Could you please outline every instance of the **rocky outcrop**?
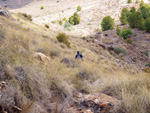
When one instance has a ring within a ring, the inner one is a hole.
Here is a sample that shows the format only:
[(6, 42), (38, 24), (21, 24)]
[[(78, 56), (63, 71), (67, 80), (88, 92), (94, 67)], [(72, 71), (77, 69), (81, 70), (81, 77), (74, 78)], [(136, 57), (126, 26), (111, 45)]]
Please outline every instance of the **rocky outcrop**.
[(49, 63), (50, 62), (50, 58), (44, 54), (42, 53), (38, 52), (34, 54), (34, 57), (41, 61), (45, 63)]
[(79, 93), (74, 93), (74, 96), (72, 104), (71, 103), (69, 110), (68, 108), (68, 112), (75, 113), (112, 113), (113, 111), (114, 106), (118, 104), (119, 102), (120, 101), (112, 97), (101, 93), (97, 93), (85, 95), (83, 95)]
[(11, 15), (8, 10), (4, 9), (5, 8), (0, 7), (0, 15), (3, 16), (10, 18), (11, 16)]

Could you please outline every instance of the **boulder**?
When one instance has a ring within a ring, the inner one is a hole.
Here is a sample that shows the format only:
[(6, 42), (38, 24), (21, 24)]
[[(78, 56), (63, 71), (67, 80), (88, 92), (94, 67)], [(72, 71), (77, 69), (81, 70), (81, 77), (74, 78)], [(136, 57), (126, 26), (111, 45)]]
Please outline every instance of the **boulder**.
[(5, 8), (0, 7), (0, 14), (1, 16), (10, 17), (11, 15), (8, 10), (4, 9)]
[(50, 62), (50, 58), (44, 54), (39, 52), (35, 53), (34, 52), (34, 57), (41, 61), (45, 63), (49, 63)]

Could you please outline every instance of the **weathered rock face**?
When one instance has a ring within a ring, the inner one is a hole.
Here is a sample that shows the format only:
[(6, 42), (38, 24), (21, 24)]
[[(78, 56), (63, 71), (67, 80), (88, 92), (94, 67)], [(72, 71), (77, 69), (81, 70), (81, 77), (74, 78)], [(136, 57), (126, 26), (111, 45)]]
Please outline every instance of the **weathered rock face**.
[(23, 6), (33, 1), (34, 0), (1, 0), (0, 3), (0, 5), (6, 8), (18, 8)]
[(4, 9), (5, 8), (0, 7), (0, 15), (3, 16), (7, 17), (11, 17), (11, 15), (8, 10)]

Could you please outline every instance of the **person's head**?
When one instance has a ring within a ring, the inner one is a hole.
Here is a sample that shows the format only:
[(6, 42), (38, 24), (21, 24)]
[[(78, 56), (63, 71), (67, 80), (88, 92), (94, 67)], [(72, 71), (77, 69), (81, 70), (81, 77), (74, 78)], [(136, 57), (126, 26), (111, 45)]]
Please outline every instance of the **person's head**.
[(77, 50), (77, 54), (80, 54), (79, 50), (78, 52)]

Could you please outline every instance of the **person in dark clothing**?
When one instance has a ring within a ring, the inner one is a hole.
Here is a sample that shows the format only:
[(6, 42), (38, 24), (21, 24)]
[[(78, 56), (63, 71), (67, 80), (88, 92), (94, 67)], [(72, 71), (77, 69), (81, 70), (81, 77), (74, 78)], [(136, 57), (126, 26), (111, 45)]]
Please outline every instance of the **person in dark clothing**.
[(76, 54), (75, 59), (79, 59), (83, 61), (83, 55), (79, 53), (81, 52), (77, 51), (77, 56)]

